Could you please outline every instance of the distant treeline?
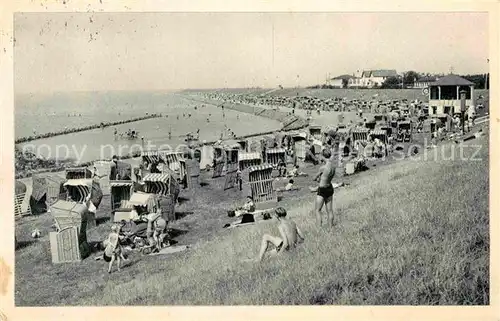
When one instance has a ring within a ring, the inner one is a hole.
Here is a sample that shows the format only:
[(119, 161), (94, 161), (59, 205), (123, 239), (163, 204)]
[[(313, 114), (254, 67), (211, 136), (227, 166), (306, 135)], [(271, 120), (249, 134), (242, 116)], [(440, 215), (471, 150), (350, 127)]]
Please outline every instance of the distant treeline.
[(145, 116), (131, 119), (118, 121), (114, 122), (105, 122), (107, 123), (101, 122), (100, 124), (96, 124), (79, 128), (75, 128), (63, 130), (58, 132), (53, 132), (25, 137), (20, 138), (15, 140), (15, 144), (23, 143), (39, 139), (48, 138), (56, 136), (62, 135), (79, 132), (101, 128), (129, 123), (154, 118), (162, 117), (162, 114), (151, 114)]
[(474, 83), (476, 89), (489, 89), (490, 84), (489, 73), (487, 74), (463, 75), (462, 77)]
[[(409, 71), (404, 74), (404, 77), (400, 76), (394, 77), (388, 77), (380, 87), (377, 83), (372, 87), (357, 87), (354, 89), (395, 89), (412, 88), (415, 81), (421, 80), (422, 78), (435, 77), (441, 77), (445, 76), (444, 74), (436, 75), (414, 72), (416, 71)], [(473, 82), (476, 89), (489, 89), (490, 80), (489, 78), (489, 74), (476, 74), (470, 75), (468, 74), (459, 76), (472, 82)], [(339, 87), (325, 84), (320, 84), (306, 87), (308, 89), (339, 89)], [(342, 84), (342, 88), (348, 88), (348, 84), (345, 79)]]

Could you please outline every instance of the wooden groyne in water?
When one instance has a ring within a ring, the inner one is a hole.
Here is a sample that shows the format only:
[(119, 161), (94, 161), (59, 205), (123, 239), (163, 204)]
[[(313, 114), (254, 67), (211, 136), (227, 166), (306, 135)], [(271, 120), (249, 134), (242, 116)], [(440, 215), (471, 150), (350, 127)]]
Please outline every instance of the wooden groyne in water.
[(149, 119), (162, 117), (162, 114), (151, 114), (142, 117), (132, 118), (133, 119), (124, 120), (113, 122), (100, 123), (78, 128), (66, 129), (61, 131), (42, 134), (19, 138), (15, 140), (15, 144), (24, 143), (40, 139), (49, 138), (57, 136), (63, 135), (80, 132), (102, 128), (119, 125), (140, 121)]

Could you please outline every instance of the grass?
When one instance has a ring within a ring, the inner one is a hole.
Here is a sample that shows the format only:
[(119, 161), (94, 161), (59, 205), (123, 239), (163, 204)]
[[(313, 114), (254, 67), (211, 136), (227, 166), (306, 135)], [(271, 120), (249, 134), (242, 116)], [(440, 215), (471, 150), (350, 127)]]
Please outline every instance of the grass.
[[(400, 161), (347, 178), (351, 185), (335, 194), (335, 209), (339, 224), (333, 229), (317, 229), (311, 211), (313, 196), (306, 191), (309, 178), (298, 178), (295, 183), (303, 189), (293, 194), (284, 194), (281, 203), (305, 233), (306, 241), (297, 250), (259, 264), (244, 261), (256, 257), (262, 233), (276, 234), (275, 222), (265, 222), (257, 225), (228, 230), (220, 228), (229, 221), (224, 211), (243, 199), (237, 191), (222, 192), (223, 179), (209, 181), (210, 185), (185, 194), (190, 201), (183, 203), (176, 211), (189, 213), (172, 226), (186, 232), (176, 238), (179, 244), (193, 244), (192, 248), (185, 252), (163, 257), (144, 257), (132, 255), (131, 264), (118, 273), (106, 274), (105, 264), (89, 258), (79, 264), (51, 265), (47, 236), (16, 251), (16, 305), (30, 306), (65, 305), (296, 305), (318, 304), (383, 305), (395, 304), (414, 305), (489, 305), (489, 220), (488, 141), (484, 136), (471, 144), (481, 144), (480, 161), (443, 160), (430, 153), (428, 159)], [(50, 218), (46, 215), (24, 220), (16, 227), (19, 241), (29, 240), (28, 232), (35, 226), (51, 226)], [(109, 228), (109, 223), (105, 223), (89, 232), (89, 240), (102, 240)], [(476, 148), (464, 148), (464, 155), (471, 157)], [(457, 145), (446, 145), (447, 152)], [(315, 169), (305, 168), (310, 175)]]

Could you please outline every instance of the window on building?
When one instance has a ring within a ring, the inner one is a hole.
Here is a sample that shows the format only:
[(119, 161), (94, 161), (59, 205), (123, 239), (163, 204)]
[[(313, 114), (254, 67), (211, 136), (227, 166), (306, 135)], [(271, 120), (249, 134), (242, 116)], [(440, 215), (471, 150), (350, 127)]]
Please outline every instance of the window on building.
[(444, 100), (454, 100), (458, 99), (457, 94), (457, 87), (455, 86), (441, 86), (441, 99)]
[(439, 94), (438, 87), (430, 87), (430, 91), (431, 97), (429, 98), (435, 100), (439, 99)]
[[(471, 99), (471, 88), (468, 86), (460, 86), (459, 91), (459, 92), (463, 90), (467, 91), (466, 92), (466, 98), (467, 100)], [(460, 99), (459, 97), (458, 99)]]
[(437, 106), (432, 106), (432, 114), (437, 114)]

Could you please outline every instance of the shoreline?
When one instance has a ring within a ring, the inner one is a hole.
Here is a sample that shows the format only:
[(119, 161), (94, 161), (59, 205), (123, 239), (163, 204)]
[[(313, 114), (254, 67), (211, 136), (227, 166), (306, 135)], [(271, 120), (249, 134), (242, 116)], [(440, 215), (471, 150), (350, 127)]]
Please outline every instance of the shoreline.
[[(212, 105), (212, 106), (219, 107), (224, 106), (224, 108), (239, 112), (246, 113), (274, 120), (280, 122), (282, 126), (282, 131), (288, 131), (301, 129), (309, 125), (308, 121), (302, 117), (295, 114), (291, 114), (291, 112), (285, 112), (273, 106), (252, 105), (233, 102), (221, 101), (200, 97), (194, 97), (184, 94), (182, 96), (188, 99)], [(250, 135), (245, 135), (240, 138), (245, 138), (250, 137)], [(262, 133), (263, 136), (269, 133)]]
[[(298, 119), (288, 125), (295, 125), (293, 126), (283, 126), (283, 118), (289, 116), (286, 113), (264, 108), (241, 104), (237, 104), (239, 106), (224, 106), (225, 108), (244, 113), (250, 114), (261, 117), (275, 120), (281, 123), (283, 127), (280, 131), (291, 131), (303, 129), (309, 125), (306, 120), (299, 116), (294, 116)], [(97, 159), (77, 164), (71, 161), (61, 162), (59, 166), (39, 168), (40, 169), (27, 173), (15, 171), (15, 180), (26, 180), (32, 178), (33, 175), (48, 173), (60, 173), (65, 171), (65, 169), (73, 167), (91, 167), (95, 162), (101, 159)], [(275, 130), (271, 131), (261, 132), (239, 136), (231, 139), (226, 139), (222, 141), (236, 140), (259, 137), (272, 134), (276, 132)], [(199, 100), (184, 94), (179, 94), (183, 97), (190, 100), (197, 101), (217, 107), (220, 107), (213, 101)], [(126, 160), (133, 160), (138, 158), (142, 155), (136, 153), (126, 155), (117, 158), (123, 161)], [(199, 145), (204, 144), (209, 145), (213, 145), (220, 140), (205, 141), (204, 143), (198, 142)], [(161, 114), (152, 114), (149, 118), (161, 117)], [(265, 114), (267, 110), (271, 110), (275, 114)], [(257, 114), (253, 111), (257, 108), (259, 109), (259, 113)], [(58, 134), (62, 136), (66, 134)], [(282, 117), (275, 117), (279, 115)], [(237, 105), (231, 103), (228, 104)]]

